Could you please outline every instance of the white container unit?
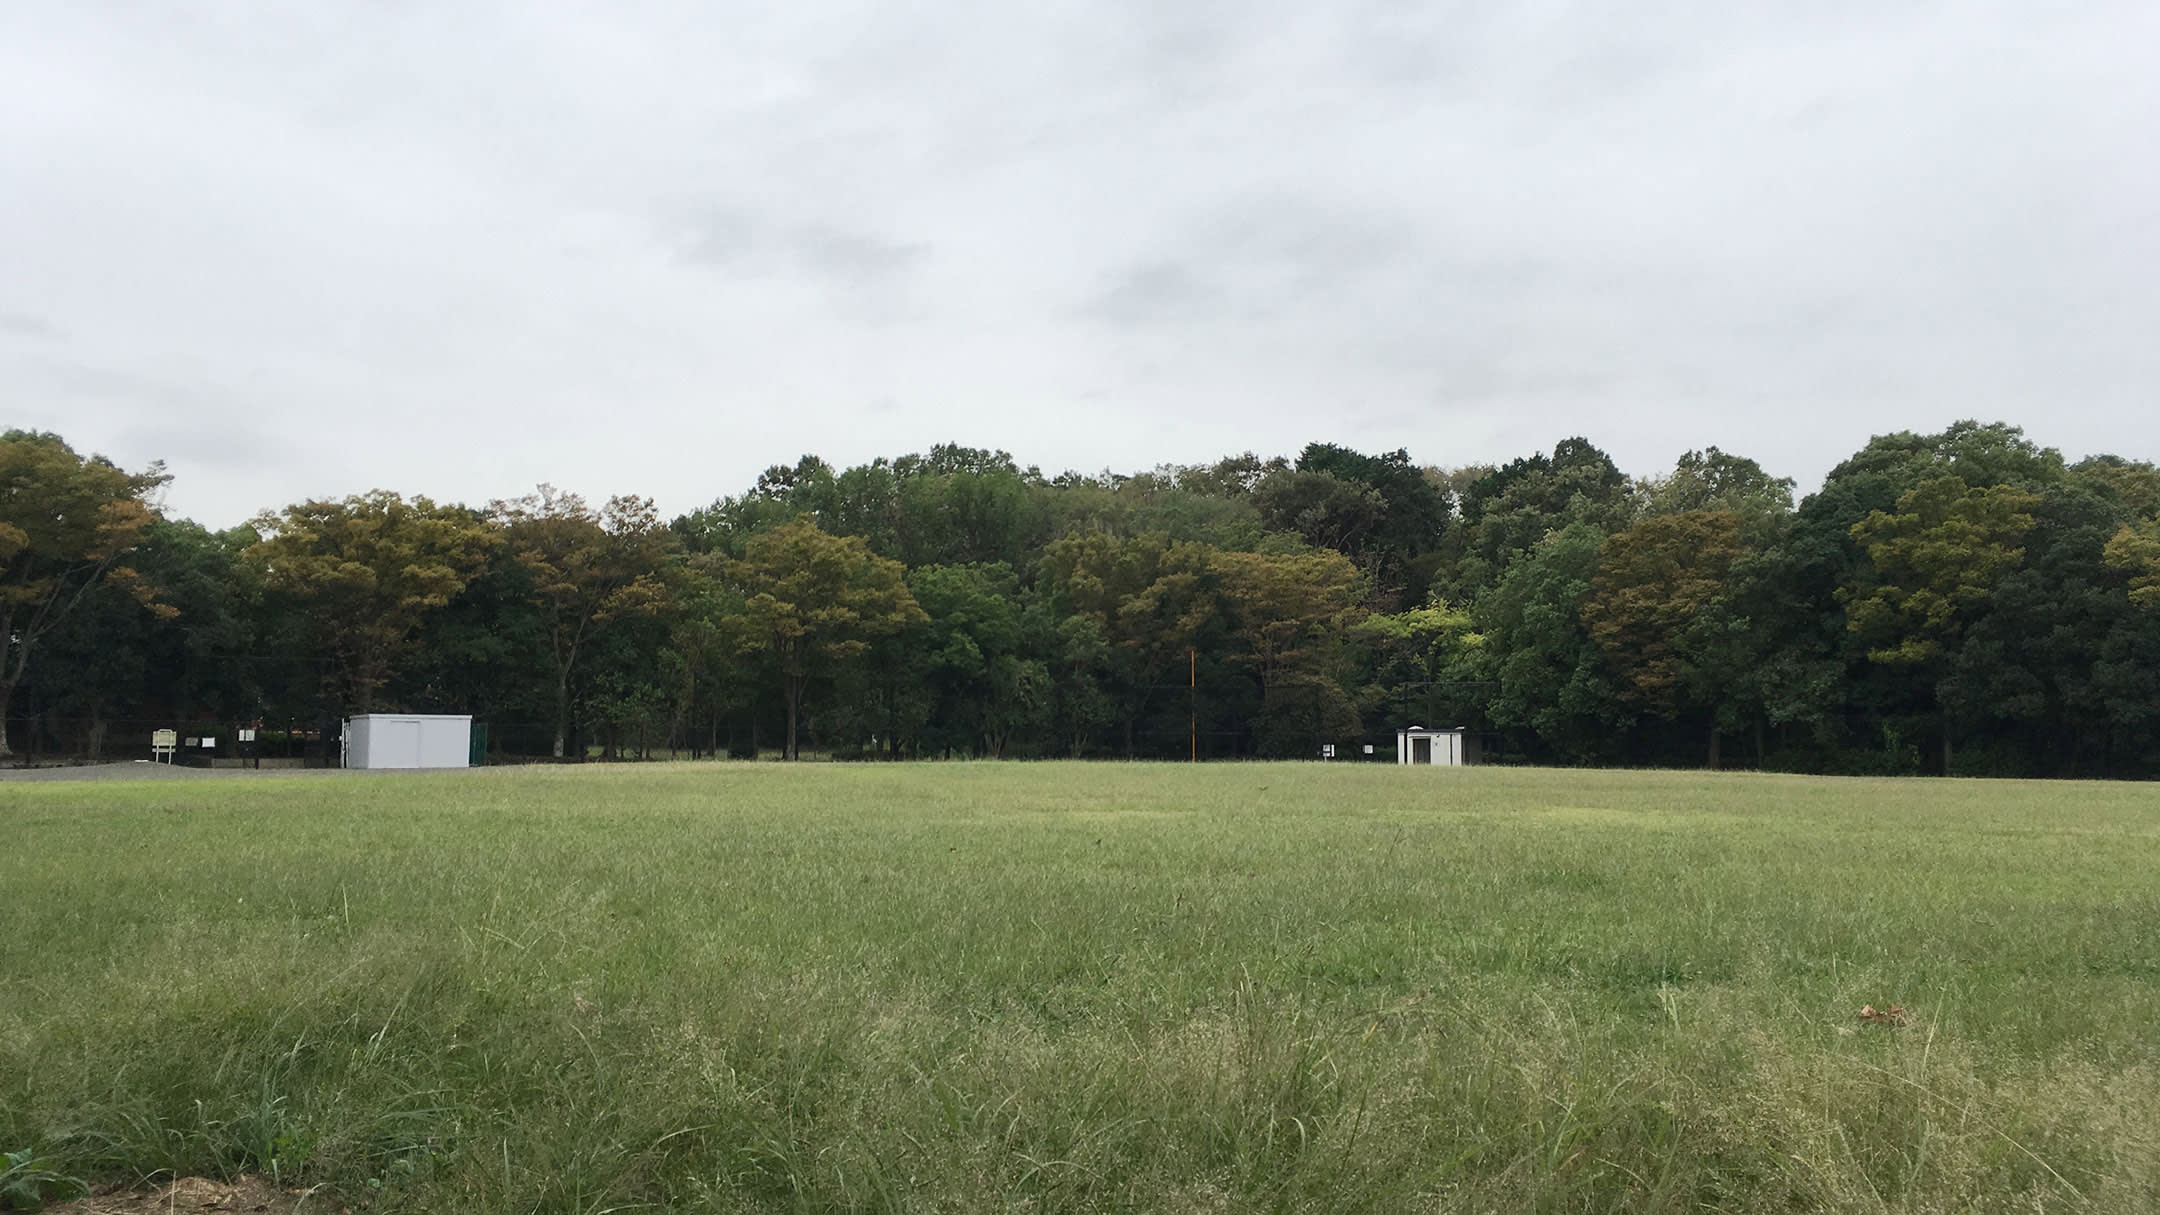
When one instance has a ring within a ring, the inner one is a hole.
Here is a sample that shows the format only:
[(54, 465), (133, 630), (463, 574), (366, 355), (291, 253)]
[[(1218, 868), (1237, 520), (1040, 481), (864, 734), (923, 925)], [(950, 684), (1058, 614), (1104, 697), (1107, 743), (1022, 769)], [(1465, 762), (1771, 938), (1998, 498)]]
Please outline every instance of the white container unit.
[(1419, 726), (1398, 730), (1396, 751), (1398, 765), (1463, 766), (1475, 761), (1464, 729), (1429, 729)]
[(470, 766), (471, 715), (375, 714), (355, 715), (345, 720), (343, 743), (344, 767), (366, 769), (417, 769), (462, 768)]

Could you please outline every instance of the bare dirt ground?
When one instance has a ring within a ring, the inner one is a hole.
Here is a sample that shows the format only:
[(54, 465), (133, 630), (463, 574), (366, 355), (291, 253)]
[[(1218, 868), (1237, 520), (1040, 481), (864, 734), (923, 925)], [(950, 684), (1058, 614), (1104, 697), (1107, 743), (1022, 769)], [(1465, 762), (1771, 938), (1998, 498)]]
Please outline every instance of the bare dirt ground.
[(259, 1177), (243, 1177), (230, 1184), (190, 1176), (153, 1190), (99, 1191), (85, 1198), (45, 1207), (47, 1215), (285, 1215), (298, 1215), (302, 1212), (333, 1212), (343, 1209), (335, 1205), (308, 1201), (316, 1195), (306, 1190), (284, 1190)]

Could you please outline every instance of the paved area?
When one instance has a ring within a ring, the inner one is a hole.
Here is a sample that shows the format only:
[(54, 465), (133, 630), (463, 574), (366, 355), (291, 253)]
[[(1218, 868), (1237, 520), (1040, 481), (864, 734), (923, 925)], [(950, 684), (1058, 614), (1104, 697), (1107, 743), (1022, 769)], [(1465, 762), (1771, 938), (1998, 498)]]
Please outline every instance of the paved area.
[(24, 768), (0, 767), (0, 782), (132, 780), (186, 780), (304, 775), (313, 775), (342, 770), (314, 768), (202, 768), (179, 765), (138, 761), (130, 762)]

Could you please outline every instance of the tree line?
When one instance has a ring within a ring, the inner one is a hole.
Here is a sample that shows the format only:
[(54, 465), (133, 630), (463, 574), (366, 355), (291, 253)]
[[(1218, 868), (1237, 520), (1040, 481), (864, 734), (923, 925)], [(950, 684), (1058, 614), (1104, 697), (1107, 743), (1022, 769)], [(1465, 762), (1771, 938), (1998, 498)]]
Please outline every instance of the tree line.
[(156, 724), (306, 723), (375, 710), (472, 712), (506, 755), (821, 752), (842, 757), (1289, 757), (1380, 743), (1405, 724), (1461, 725), (1483, 736), (1487, 757), (1528, 762), (1737, 766), (1847, 772), (2150, 776), (2160, 771), (2160, 469), (2107, 455), (2071, 463), (2007, 425), (1959, 422), (1940, 433), (1876, 436), (1795, 504), (1792, 482), (1715, 448), (1688, 453), (1662, 474), (1632, 478), (1581, 437), (1498, 466), (1443, 467), (1316, 442), (1291, 459), (1247, 455), (1128, 474), (1046, 476), (1003, 453), (950, 445), (840, 470), (813, 456), (768, 469), (748, 489), (671, 520), (635, 494), (596, 503), (551, 488), (474, 508), (386, 491), (296, 504), (216, 532), (156, 509), (163, 469), (130, 473), (44, 432), (0, 435), (0, 752), (106, 753)]

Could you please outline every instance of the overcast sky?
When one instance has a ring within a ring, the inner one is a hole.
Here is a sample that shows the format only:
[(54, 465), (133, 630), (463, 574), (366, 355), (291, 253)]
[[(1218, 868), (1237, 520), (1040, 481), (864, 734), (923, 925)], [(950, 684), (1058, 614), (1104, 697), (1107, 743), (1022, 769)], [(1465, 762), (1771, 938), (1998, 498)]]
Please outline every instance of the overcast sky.
[(2003, 419), (2067, 453), (2160, 458), (2160, 14), (2148, 0), (2071, 4), (1283, 3), (1278, 0), (716, 4), (447, 0), (194, 4), (13, 0), (0, 6), (0, 425), (48, 429), (132, 467), (167, 461), (170, 511), (223, 527), (266, 507), (381, 487), (476, 505), (548, 482), (595, 497), (637, 491), (673, 514), (748, 487), (760, 469), (813, 451), (839, 466), (958, 440), (1058, 472), (1294, 452), (1315, 438), (1447, 466), (1517, 457), (1579, 432), (1643, 475), (1712, 444), (1811, 485), (1873, 433)]

